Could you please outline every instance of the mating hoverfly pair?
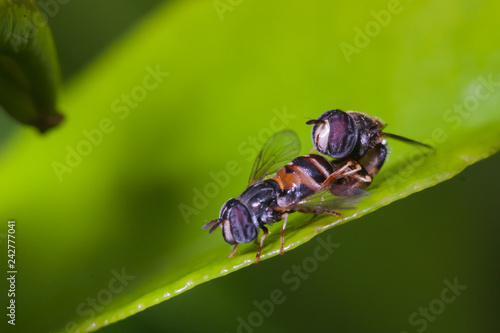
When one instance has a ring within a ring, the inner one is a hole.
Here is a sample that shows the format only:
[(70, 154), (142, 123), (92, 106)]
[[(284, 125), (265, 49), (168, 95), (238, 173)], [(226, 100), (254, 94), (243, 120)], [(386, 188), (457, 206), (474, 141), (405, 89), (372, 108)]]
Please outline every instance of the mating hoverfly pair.
[[(209, 234), (221, 225), (223, 238), (234, 247), (229, 257), (235, 254), (238, 244), (251, 242), (256, 239), (261, 228), (263, 232), (255, 259), (256, 265), (259, 261), (265, 238), (270, 234), (266, 227), (284, 219), (280, 237), (281, 242), (280, 253), (284, 254), (284, 232), (286, 227), (288, 214), (296, 212), (342, 216), (337, 210), (352, 209), (364, 197), (368, 194), (364, 189), (368, 187), (383, 165), (388, 155), (387, 145), (384, 137), (389, 137), (412, 144), (432, 149), (428, 145), (393, 134), (382, 132), (385, 124), (380, 120), (360, 112), (350, 111), (345, 112), (337, 109), (325, 112), (318, 119), (310, 120), (306, 124), (312, 125), (312, 142), (314, 147), (309, 155), (296, 157), (300, 151), (300, 141), (296, 133), (291, 130), (284, 130), (273, 135), (264, 145), (254, 163), (247, 189), (236, 198), (229, 199), (221, 208), (219, 218), (204, 224), (203, 229), (209, 228)], [(312, 153), (315, 149), (323, 155)]]

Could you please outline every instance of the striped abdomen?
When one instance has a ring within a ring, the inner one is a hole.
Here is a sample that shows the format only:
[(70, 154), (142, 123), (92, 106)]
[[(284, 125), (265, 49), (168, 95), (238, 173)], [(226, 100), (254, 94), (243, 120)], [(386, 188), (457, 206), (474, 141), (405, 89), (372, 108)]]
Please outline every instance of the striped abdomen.
[(316, 193), (321, 190), (322, 185), (334, 170), (333, 165), (323, 157), (316, 154), (301, 156), (296, 158), (279, 170), (272, 179), (278, 183), (282, 191), (280, 198), (278, 198), (278, 205), (282, 207), (293, 205), (302, 200)]

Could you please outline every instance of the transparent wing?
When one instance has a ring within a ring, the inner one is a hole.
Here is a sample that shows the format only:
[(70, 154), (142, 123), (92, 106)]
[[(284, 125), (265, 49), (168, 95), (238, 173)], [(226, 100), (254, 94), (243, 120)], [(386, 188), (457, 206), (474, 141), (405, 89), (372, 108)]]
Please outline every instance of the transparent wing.
[(274, 134), (274, 135), (269, 138), (260, 151), (254, 163), (249, 179), (249, 186), (263, 180), (267, 176), (275, 173), (286, 164), (299, 155), (300, 151), (300, 141), (296, 133), (291, 130), (284, 130)]
[(417, 146), (424, 147), (428, 149), (434, 150), (434, 147), (431, 146), (414, 140), (404, 137), (394, 134), (384, 132), (380, 132), (381, 134), (382, 135), (399, 140), (400, 141)]
[[(293, 207), (293, 210), (314, 213), (328, 213), (332, 211), (354, 209), (364, 198), (368, 197), (371, 193), (362, 189), (354, 187), (339, 185), (334, 185), (329, 189), (325, 189), (301, 201)], [(335, 195), (331, 193), (335, 193)]]

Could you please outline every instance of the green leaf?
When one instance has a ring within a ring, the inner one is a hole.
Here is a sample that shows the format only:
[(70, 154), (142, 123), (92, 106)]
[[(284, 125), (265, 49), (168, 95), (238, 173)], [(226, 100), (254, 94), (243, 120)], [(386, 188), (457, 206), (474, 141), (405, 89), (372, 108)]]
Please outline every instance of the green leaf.
[(26, 0), (15, 1), (11, 0), (0, 0), (0, 104), (7, 113), (19, 122), (34, 126), (42, 133), (60, 123), (63, 118), (56, 110), (56, 97), (60, 76), (56, 53), (51, 33), (44, 16), (40, 11), (34, 1)]
[[(217, 234), (208, 235), (200, 226), (217, 216), (223, 202), (243, 191), (258, 149), (272, 132), (286, 127), (297, 131), (306, 154), (310, 149), (308, 120), (332, 108), (354, 109), (378, 116), (388, 123), (387, 131), (431, 144), (437, 149), (427, 156), (418, 148), (391, 141), (392, 155), (369, 189), (372, 194), (355, 211), (346, 211), (343, 219), (292, 214), (285, 234), (286, 256), (295, 255), (290, 251), (323, 231), (359, 217), (454, 176), (469, 165), (498, 151), (500, 144), (500, 97), (497, 53), (493, 54), (494, 43), (476, 40), (478, 35), (494, 36), (498, 4), (460, 2), (436, 17), (433, 3), (411, 2), (361, 48), (354, 29), (374, 20), (369, 11), (385, 9), (378, 4), (356, 9), (347, 4), (245, 2), (220, 16), (209, 2), (170, 2), (156, 12), (73, 81), (60, 102), (72, 117), (62, 128), (43, 141), (27, 130), (11, 141), (0, 157), (1, 220), (17, 219), (18, 249), (25, 279), (17, 303), (28, 319), (17, 323), (22, 331), (91, 331), (127, 317), (203, 283), (252, 264), (257, 247), (254, 243), (241, 246), (234, 258), (226, 258), (232, 248)], [(279, 248), (279, 224), (272, 227), (272, 235), (266, 239), (262, 261), (277, 255)], [(486, 17), (473, 17), (466, 27), (457, 25), (457, 18), (471, 11), (470, 6), (479, 6)], [(358, 50), (346, 59), (340, 47), (346, 42)], [(446, 39), (435, 31), (447, 32)]]

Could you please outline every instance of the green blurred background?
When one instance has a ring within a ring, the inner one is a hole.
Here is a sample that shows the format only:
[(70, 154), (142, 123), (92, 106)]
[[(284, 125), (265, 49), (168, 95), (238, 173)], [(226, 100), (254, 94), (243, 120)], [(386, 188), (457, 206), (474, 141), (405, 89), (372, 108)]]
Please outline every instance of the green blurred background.
[[(262, 324), (252, 330), (256, 332), (416, 332), (422, 325), (410, 326), (409, 316), (441, 296), (445, 279), (467, 285), (467, 289), (427, 326), (425, 332), (496, 332), (499, 326), (498, 311), (500, 306), (499, 259), (500, 212), (498, 199), (500, 156), (496, 155), (469, 168), (451, 180), (397, 202), (355, 221), (329, 231), (319, 237), (331, 236), (340, 248), (292, 292), (282, 280), (282, 274), (312, 255), (318, 243), (314, 240), (285, 255), (201, 285), (188, 292), (101, 330), (107, 332), (237, 332), (238, 316), (247, 319), (256, 309), (253, 302), (267, 300), (272, 290), (282, 289), (286, 298)], [(458, 5), (451, 1), (420, 4), (420, 14), (412, 16), (414, 22), (400, 17), (387, 30), (387, 34), (397, 34), (399, 29), (410, 29), (418, 18), (432, 26), (420, 36), (418, 30), (411, 39), (402, 35), (400, 46), (387, 44), (388, 48), (443, 49), (443, 59), (432, 59), (434, 75), (446, 85), (453, 85), (454, 78), (460, 81), (461, 73), (446, 70), (448, 63), (470, 63), (471, 69), (499, 70), (499, 30), (474, 34), (474, 24), (484, 21), (481, 16), (499, 9), (498, 5), (486, 6), (486, 2), (463, 1)], [(49, 20), (58, 50), (64, 81), (69, 82), (145, 17), (164, 1), (109, 0), (104, 2), (94, 0), (80, 1), (74, 0), (61, 7), (59, 13)], [(289, 35), (284, 27), (272, 26), (272, 19), (261, 25), (257, 16), (252, 27), (237, 23), (238, 17), (245, 17), (246, 6), (256, 6), (249, 1), (242, 1), (222, 22), (213, 9), (213, 26), (206, 32), (211, 34), (229, 24), (239, 29), (228, 33), (240, 34), (242, 41), (250, 34), (276, 33), (275, 38), (290, 38), (290, 48), (281, 54), (268, 54), (256, 44), (239, 49), (226, 45), (204, 45), (203, 27), (193, 27), (193, 31), (174, 31), (176, 38), (186, 39), (186, 44), (199, 43), (201, 56), (196, 66), (211, 66), (211, 57), (225, 55), (227, 67), (220, 77), (203, 77), (185, 88), (202, 95), (198, 88), (225, 80), (238, 81), (240, 73), (248, 70), (245, 64), (237, 61), (240, 52), (254, 52), (256, 56), (269, 57), (269, 65), (287, 62), (288, 52), (318, 46), (313, 26), (306, 26), (303, 36)], [(134, 187), (127, 199), (127, 220), (143, 219), (144, 229), (136, 232), (155, 232), (158, 223), (176, 224), (158, 228), (159, 232), (168, 232), (170, 227), (178, 233), (186, 226), (180, 222), (178, 210), (170, 215), (171, 219), (160, 221), (155, 213), (144, 212), (144, 207), (163, 205), (171, 199), (168, 209), (176, 210), (177, 203), (190, 198), (190, 189), (209, 180), (208, 171), (222, 170), (236, 152), (235, 143), (226, 142), (217, 147), (192, 146), (194, 155), (205, 149), (218, 156), (221, 163), (207, 165), (201, 158), (197, 167), (189, 166), (190, 171), (199, 170), (200, 174), (187, 181), (185, 192), (179, 192), (183, 183), (159, 184), (156, 189), (149, 183), (123, 184), (123, 188)], [(347, 77), (336, 77), (331, 80), (346, 80), (346, 90), (352, 92), (351, 100), (360, 100), (356, 105), (338, 105), (333, 98), (328, 106), (328, 85), (298, 87), (306, 95), (316, 99), (320, 94), (325, 106), (318, 114), (329, 108), (344, 107), (376, 114), (381, 101), (371, 102), (376, 97), (399, 100), (398, 91), (389, 92), (369, 70), (382, 64), (401, 68), (401, 75), (415, 75), (414, 79), (426, 84), (425, 73), (417, 68), (405, 69), (405, 60), (391, 57), (370, 59), (377, 50), (395, 39), (385, 38), (383, 33), (371, 42), (378, 43), (353, 56), (353, 64), (339, 63)], [(267, 91), (246, 91), (248, 99), (238, 100), (222, 91), (221, 98), (236, 106), (240, 102), (249, 113), (249, 105), (267, 109), (257, 114), (263, 119), (253, 119), (245, 126), (246, 116), (236, 109), (238, 123), (222, 120), (224, 126), (237, 126), (229, 132), (242, 132), (236, 143), (259, 130), (258, 122), (267, 127), (272, 108), (285, 105), (295, 113), (308, 103), (304, 99), (298, 108), (286, 95)], [(370, 11), (386, 8), (386, 1), (353, 3), (347, 11), (331, 13), (332, 23), (347, 39), (354, 36), (353, 27), (370, 21)], [(208, 126), (217, 126), (218, 111), (189, 109), (200, 104), (178, 98), (177, 107), (188, 117), (185, 122), (167, 128), (177, 128), (176, 136), (182, 137), (183, 129), (195, 117), (211, 117)], [(20, 131), (27, 131), (0, 114), (1, 147)], [(286, 11), (288, 3), (283, 1), (281, 13), (273, 5), (276, 15), (297, 15), (297, 24), (301, 26), (301, 14), (309, 16), (322, 11), (320, 1), (303, 7), (308, 13), (290, 13)], [(213, 202), (222, 204), (240, 184), (243, 190), (249, 165)], [(294, 85), (294, 73), (308, 71), (290, 64), (277, 71), (284, 76), (273, 82)], [(452, 22), (447, 27), (461, 32), (437, 30), (431, 33), (442, 12), (457, 11), (445, 17)], [(333, 56), (326, 55), (312, 70), (329, 72)], [(474, 57), (474, 49), (480, 45), (491, 46), (491, 58)], [(454, 54), (453, 43), (462, 43), (459, 35), (470, 45), (470, 52)], [(159, 153), (169, 155), (175, 142), (156, 142)], [(418, 126), (426, 123), (398, 126), (406, 118), (402, 114), (391, 122), (390, 129)], [(199, 223), (212, 218), (218, 207), (212, 207), (201, 214)], [(129, 130), (131, 138), (142, 133), (129, 125), (122, 130)], [(219, 142), (223, 142), (222, 126), (213, 130)], [(33, 300), (43, 316), (44, 300)], [(325, 45), (325, 53), (339, 50), (336, 45)], [(295, 119), (292, 126), (297, 131), (303, 119)], [(178, 4), (171, 0), (171, 11), (180, 10)], [(134, 256), (133, 247), (144, 245), (131, 242), (130, 256)], [(317, 20), (326, 20), (330, 15), (325, 11)], [(263, 76), (253, 78), (265, 82), (271, 78)], [(117, 231), (117, 237), (133, 237)], [(108, 270), (106, 263), (95, 263)], [(421, 58), (422, 69), (428, 59)], [(295, 37), (301, 45), (292, 45)], [(18, 320), (25, 320), (20, 312)], [(344, 19), (341, 25), (335, 19)], [(417, 106), (410, 112), (419, 112)], [(136, 172), (142, 172), (138, 163)]]

